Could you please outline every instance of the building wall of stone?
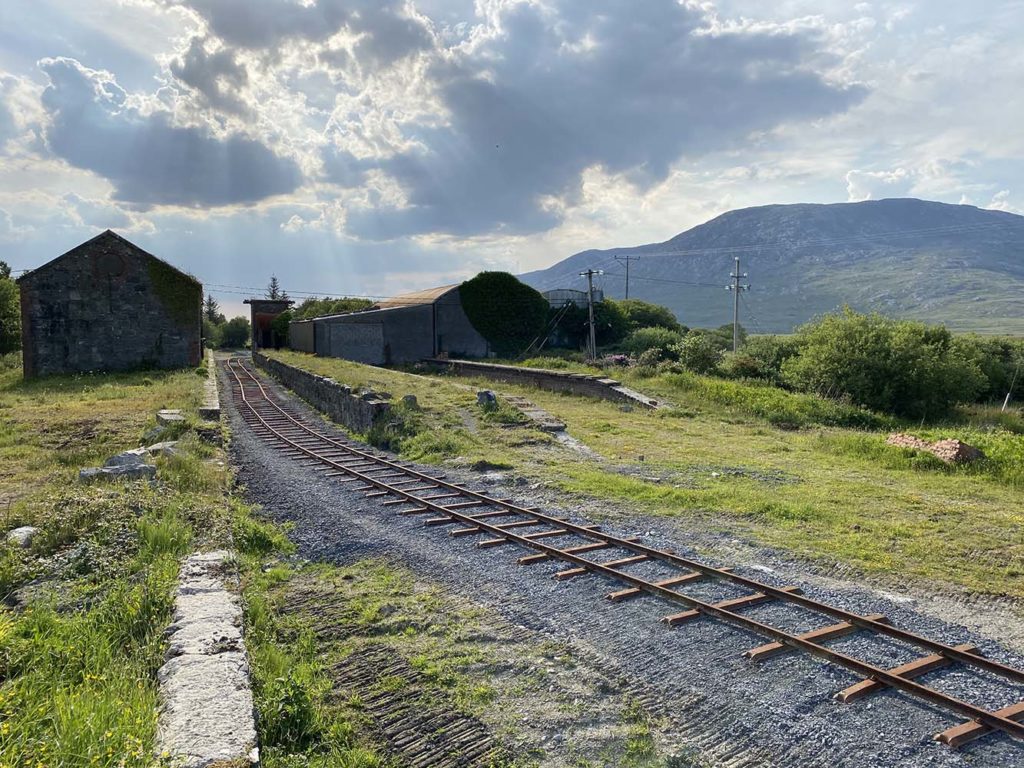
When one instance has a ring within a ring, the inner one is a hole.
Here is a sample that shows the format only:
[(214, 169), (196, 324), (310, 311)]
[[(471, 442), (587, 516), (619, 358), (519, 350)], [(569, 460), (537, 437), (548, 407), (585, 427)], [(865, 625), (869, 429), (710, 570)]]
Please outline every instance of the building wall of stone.
[(172, 368), (199, 365), (202, 359), (201, 330), (202, 287), (170, 266), (139, 250), (120, 238), (96, 238), (19, 280), (22, 304), (24, 372), (27, 377), (64, 373), (134, 369), (139, 367)]

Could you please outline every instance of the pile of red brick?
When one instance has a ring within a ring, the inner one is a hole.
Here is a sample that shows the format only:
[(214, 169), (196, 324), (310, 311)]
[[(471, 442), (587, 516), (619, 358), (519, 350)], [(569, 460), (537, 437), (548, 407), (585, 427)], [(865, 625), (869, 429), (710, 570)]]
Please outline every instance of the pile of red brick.
[(967, 463), (985, 457), (980, 450), (957, 439), (945, 439), (932, 443), (905, 433), (894, 433), (889, 436), (886, 442), (891, 445), (928, 452), (947, 463)]

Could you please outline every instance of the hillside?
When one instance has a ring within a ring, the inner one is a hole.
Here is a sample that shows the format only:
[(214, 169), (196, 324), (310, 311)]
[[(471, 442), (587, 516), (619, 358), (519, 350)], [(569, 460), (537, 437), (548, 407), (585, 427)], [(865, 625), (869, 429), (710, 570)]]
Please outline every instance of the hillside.
[(661, 243), (632, 247), (582, 251), (546, 269), (522, 275), (524, 281), (541, 290), (557, 287), (585, 287), (578, 271), (591, 267), (605, 270), (599, 283), (610, 298), (624, 296), (624, 267), (613, 256), (639, 256), (630, 267), (630, 296), (664, 304), (690, 326), (715, 326), (731, 321), (731, 295), (724, 290), (737, 255), (754, 288), (743, 295), (742, 321), (755, 332), (786, 332), (817, 314), (830, 311), (846, 303), (859, 310), (942, 323), (959, 330), (1024, 334), (1024, 217), (1004, 212), (912, 199), (889, 199), (859, 203), (774, 205), (730, 211)]

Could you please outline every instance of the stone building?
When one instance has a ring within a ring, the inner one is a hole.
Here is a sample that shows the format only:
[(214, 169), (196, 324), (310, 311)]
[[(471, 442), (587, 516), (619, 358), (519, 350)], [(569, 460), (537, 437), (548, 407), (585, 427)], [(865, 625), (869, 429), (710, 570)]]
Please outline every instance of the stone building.
[(369, 310), (291, 322), (289, 333), (290, 346), (294, 349), (314, 353), (319, 356), (338, 357), (375, 365), (408, 363), (439, 356), (462, 357), (487, 357), (490, 351), (489, 344), (470, 322), (462, 306), (458, 284), (398, 296), (379, 302)]
[(275, 319), (290, 308), (294, 302), (289, 299), (246, 299), (243, 303), (250, 306), (251, 318), (252, 350), (274, 348), (278, 346), (280, 339), (276, 339), (272, 326)]
[(24, 374), (26, 378), (51, 374), (148, 368), (173, 368), (199, 365), (202, 358), (202, 332), (201, 327), (202, 285), (195, 279), (109, 230), (20, 277)]

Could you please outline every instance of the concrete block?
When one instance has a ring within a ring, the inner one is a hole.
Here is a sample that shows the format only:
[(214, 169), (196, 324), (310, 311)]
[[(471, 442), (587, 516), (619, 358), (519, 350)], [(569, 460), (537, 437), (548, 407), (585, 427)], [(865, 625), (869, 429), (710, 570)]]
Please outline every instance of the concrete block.
[(179, 409), (164, 409), (159, 411), (158, 411), (156, 416), (158, 423), (163, 426), (168, 426), (175, 424), (183, 423), (186, 420)]

